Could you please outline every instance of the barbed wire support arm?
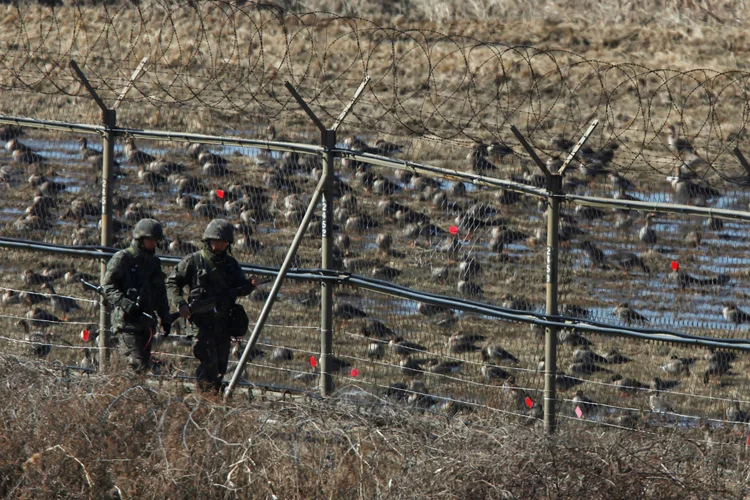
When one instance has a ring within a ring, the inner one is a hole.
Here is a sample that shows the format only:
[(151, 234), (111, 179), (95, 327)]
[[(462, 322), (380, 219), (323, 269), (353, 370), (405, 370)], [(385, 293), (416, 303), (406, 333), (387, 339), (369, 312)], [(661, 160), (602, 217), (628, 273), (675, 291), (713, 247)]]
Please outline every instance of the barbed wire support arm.
[(131, 75), (131, 76), (121, 91), (114, 104), (112, 108), (114, 111), (118, 108), (123, 101), (126, 96), (134, 85), (136, 81), (141, 75), (146, 64), (148, 60), (148, 56), (144, 56), (140, 62)]
[(739, 147), (740, 146), (738, 146), (734, 148), (733, 153), (738, 160), (741, 165), (745, 170), (749, 177), (750, 175), (750, 165), (742, 152)]
[(591, 123), (589, 127), (572, 149), (567, 157), (559, 169), (559, 173), (563, 175), (565, 171), (572, 161), (577, 155), (580, 150), (598, 125), (599, 121), (595, 119)]
[(513, 125), (511, 125), (510, 129), (519, 142), (531, 157), (532, 159), (542, 171), (548, 181), (551, 174), (546, 165), (539, 157), (520, 131)]
[[(101, 180), (102, 184), (101, 193), (101, 221), (100, 244), (104, 247), (110, 247), (112, 243), (113, 191), (113, 168), (115, 135), (113, 131), (116, 127), (116, 110), (108, 108), (104, 102), (98, 95), (75, 60), (70, 59), (69, 65), (100, 108), (102, 113), (102, 121), (104, 126), (102, 152), (103, 150)], [(98, 341), (100, 369), (105, 372), (109, 363), (110, 351), (106, 348), (109, 344), (110, 312), (103, 297), (100, 300), (100, 312)], [(108, 259), (101, 258), (100, 263), (100, 283), (104, 283)]]

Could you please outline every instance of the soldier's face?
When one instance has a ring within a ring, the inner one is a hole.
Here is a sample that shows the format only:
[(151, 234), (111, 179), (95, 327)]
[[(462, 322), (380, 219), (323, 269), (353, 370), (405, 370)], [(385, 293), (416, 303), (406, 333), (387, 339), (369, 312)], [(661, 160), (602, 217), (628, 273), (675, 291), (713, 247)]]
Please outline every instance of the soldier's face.
[(211, 238), (210, 243), (212, 251), (218, 253), (222, 253), (226, 250), (229, 245), (228, 241), (224, 240), (212, 239)]
[(143, 244), (144, 248), (148, 251), (151, 251), (155, 249), (157, 245), (157, 240), (154, 238), (144, 238), (143, 240)]

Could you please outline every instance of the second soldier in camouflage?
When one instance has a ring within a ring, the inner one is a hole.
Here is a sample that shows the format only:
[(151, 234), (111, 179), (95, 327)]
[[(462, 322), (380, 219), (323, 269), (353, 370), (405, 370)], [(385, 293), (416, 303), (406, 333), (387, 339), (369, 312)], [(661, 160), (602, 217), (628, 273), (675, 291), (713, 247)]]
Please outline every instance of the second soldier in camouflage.
[[(196, 371), (199, 387), (203, 390), (220, 390), (222, 378), (227, 369), (232, 337), (244, 337), (248, 326), (247, 317), (241, 307), (235, 303), (236, 298), (251, 293), (255, 284), (246, 278), (237, 260), (228, 253), (234, 240), (234, 228), (228, 220), (216, 219), (209, 223), (202, 237), (205, 248), (185, 257), (176, 267), (167, 280), (167, 287), (170, 299), (178, 307), (181, 317), (189, 319), (191, 332), (197, 339), (194, 348), (194, 354), (200, 363)], [(213, 298), (218, 297), (214, 310), (192, 313), (189, 308), (189, 303)], [(187, 286), (189, 290), (187, 300), (183, 295), (183, 289)]]

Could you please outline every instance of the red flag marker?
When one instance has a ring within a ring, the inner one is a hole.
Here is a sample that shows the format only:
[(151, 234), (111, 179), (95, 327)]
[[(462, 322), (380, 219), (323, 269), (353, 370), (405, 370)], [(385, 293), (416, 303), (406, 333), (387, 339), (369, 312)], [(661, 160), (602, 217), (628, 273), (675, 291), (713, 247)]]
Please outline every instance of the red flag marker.
[(750, 445), (750, 435), (748, 435), (747, 444)]
[(575, 411), (576, 414), (579, 419), (581, 419), (583, 415), (583, 412), (579, 406), (576, 406)]
[(216, 192), (217, 196), (221, 199), (223, 199), (225, 195), (225, 191), (221, 189), (218, 189)]
[(527, 396), (525, 400), (525, 404), (526, 404), (528, 408), (532, 408), (534, 404), (533, 400), (529, 397)]
[(358, 369), (354, 368), (353, 368), (350, 373), (351, 377), (352, 377), (356, 378), (359, 374), (359, 373)]
[(88, 329), (85, 329), (81, 331), (81, 338), (83, 341), (88, 342), (90, 338), (90, 333)]
[(672, 261), (671, 264), (671, 269), (676, 271), (679, 270), (679, 263), (676, 261)]
[(316, 367), (317, 363), (317, 362), (314, 356), (311, 356), (309, 359), (310, 364), (313, 368)]
[(459, 231), (458, 227), (456, 226), (450, 226), (449, 231), (449, 233), (453, 235), (457, 235)]

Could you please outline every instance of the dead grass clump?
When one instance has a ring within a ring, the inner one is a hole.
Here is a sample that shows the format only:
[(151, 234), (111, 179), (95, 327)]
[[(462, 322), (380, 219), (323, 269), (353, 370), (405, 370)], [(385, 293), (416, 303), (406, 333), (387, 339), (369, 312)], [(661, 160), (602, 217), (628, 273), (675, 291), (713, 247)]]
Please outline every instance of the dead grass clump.
[(321, 401), (244, 400), (239, 394), (228, 405), (217, 399), (191, 394), (186, 388), (169, 384), (157, 390), (146, 381), (117, 376), (89, 378), (69, 377), (44, 366), (6, 356), (0, 358), (2, 429), (0, 436), (0, 494), (4, 497), (107, 498), (178, 497), (329, 498), (572, 498), (726, 498), (743, 494), (742, 481), (747, 473), (743, 449), (719, 444), (720, 438), (690, 440), (683, 431), (659, 431), (655, 434), (570, 426), (550, 440), (537, 430), (519, 427), (498, 418), (481, 419), (475, 414), (448, 419), (381, 404)]

